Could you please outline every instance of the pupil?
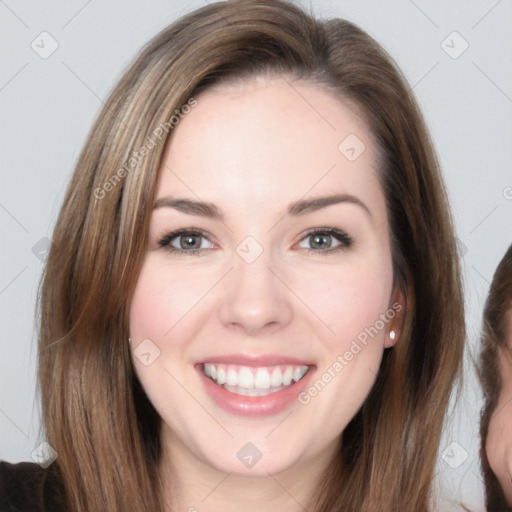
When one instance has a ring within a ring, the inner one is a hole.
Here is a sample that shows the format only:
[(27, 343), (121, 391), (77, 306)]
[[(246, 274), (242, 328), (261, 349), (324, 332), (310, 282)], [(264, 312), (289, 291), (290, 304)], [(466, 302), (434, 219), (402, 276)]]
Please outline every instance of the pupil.
[(330, 245), (327, 241), (324, 243), (321, 242), (323, 240), (327, 240), (330, 235), (315, 235), (313, 239), (314, 240), (313, 243), (315, 246), (322, 247), (326, 245), (328, 246)]
[(196, 235), (187, 235), (183, 237), (182, 236), (182, 240), (186, 240), (185, 241), (184, 245), (182, 242), (182, 248), (188, 248), (192, 247), (193, 248), (197, 244), (195, 240)]

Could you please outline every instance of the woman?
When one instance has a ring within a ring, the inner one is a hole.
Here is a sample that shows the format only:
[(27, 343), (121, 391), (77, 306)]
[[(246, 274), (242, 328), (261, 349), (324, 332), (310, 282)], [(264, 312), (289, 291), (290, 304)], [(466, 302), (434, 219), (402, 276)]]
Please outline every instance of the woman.
[[(464, 335), (463, 304), (452, 221), (436, 156), (417, 105), (402, 75), (382, 48), (358, 27), (339, 19), (321, 22), (290, 3), (278, 1), (240, 1), (210, 4), (178, 20), (150, 42), (117, 85), (89, 136), (78, 162), (58, 220), (42, 286), (39, 374), (46, 439), (59, 455), (45, 473), (59, 483), (66, 510), (86, 511), (267, 509), (330, 511), (427, 511), (433, 508), (432, 481), (442, 424), (452, 386), (460, 374)], [(4, 464), (3, 471), (12, 479), (16, 470)]]
[(484, 393), (485, 401), (480, 423), (481, 443), (480, 453), (486, 489), (486, 507), (489, 512), (505, 512), (512, 509), (512, 483), (510, 473), (512, 469), (512, 421), (511, 417), (512, 347), (512, 246), (510, 246), (498, 266), (494, 275), (484, 311), (482, 337), (482, 350), (479, 363), (479, 373)]

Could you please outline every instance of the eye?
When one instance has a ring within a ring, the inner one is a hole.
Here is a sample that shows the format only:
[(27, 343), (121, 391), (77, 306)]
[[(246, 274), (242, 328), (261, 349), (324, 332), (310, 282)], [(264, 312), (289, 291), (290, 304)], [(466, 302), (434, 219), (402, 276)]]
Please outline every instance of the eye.
[(208, 249), (201, 242), (200, 238), (207, 239), (204, 233), (199, 230), (181, 229), (167, 234), (162, 239), (158, 241), (158, 245), (165, 248), (168, 251), (172, 253), (191, 253), (197, 255), (199, 255), (203, 249)]
[[(307, 244), (308, 238), (310, 247), (302, 247), (307, 250), (308, 254), (313, 253), (319, 253), (321, 254), (337, 252), (341, 250), (345, 250), (352, 246), (353, 240), (347, 233), (341, 230), (333, 228), (315, 228), (307, 233), (305, 237), (302, 238), (301, 243), (305, 241)], [(338, 244), (333, 246), (333, 242), (337, 242)]]
[[(310, 238), (310, 247), (300, 247), (306, 250), (308, 254), (321, 254), (332, 253), (347, 249), (353, 245), (353, 239), (345, 232), (335, 228), (316, 228), (311, 230), (301, 239), (301, 243), (307, 242)], [(200, 230), (194, 229), (182, 229), (168, 233), (158, 241), (158, 245), (168, 251), (175, 254), (182, 254), (186, 253), (194, 255), (199, 255), (204, 254), (205, 249), (208, 249), (201, 240), (208, 240), (206, 234)]]

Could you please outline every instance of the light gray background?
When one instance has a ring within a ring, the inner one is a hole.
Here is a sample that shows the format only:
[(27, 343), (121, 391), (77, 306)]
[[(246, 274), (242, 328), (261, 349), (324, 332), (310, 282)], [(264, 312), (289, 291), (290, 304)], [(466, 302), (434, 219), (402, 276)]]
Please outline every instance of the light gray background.
[[(204, 5), (205, 1), (88, 1), (46, 2), (0, 0), (1, 73), (0, 77), (2, 181), (0, 193), (0, 216), (2, 243), (0, 271), (1, 352), (0, 363), (0, 458), (12, 462), (31, 461), (31, 453), (38, 444), (39, 413), (35, 392), (35, 335), (33, 324), (35, 297), (42, 268), (40, 240), (51, 233), (67, 182), (87, 132), (114, 83), (142, 45), (158, 31), (184, 13)], [(436, 1), (429, 0), (359, 1), (312, 0), (313, 10), (321, 17), (341, 16), (355, 22), (379, 41), (395, 58), (413, 87), (431, 129), (451, 197), (463, 258), (470, 351), (477, 354), (482, 308), (494, 270), (512, 239), (511, 227), (512, 211), (512, 5), (510, 0)], [(475, 511), (483, 510), (483, 492), (478, 455), (478, 416), (482, 400), (474, 374), (468, 364), (464, 392), (449, 416), (440, 450), (437, 477), (445, 499), (461, 499)], [(30, 45), (45, 30), (59, 43), (56, 51), (44, 60)], [(451, 58), (462, 50), (465, 40), (470, 47), (457, 58)], [(442, 510), (456, 510), (455, 506), (444, 505)], [(456, 30), (463, 40), (450, 34)]]

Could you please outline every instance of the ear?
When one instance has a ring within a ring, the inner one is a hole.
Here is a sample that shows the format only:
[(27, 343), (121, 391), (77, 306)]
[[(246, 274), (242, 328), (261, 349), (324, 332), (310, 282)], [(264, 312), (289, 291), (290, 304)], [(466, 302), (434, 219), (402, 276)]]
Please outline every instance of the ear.
[(388, 306), (388, 311), (386, 315), (391, 319), (386, 326), (385, 341), (384, 346), (387, 348), (394, 346), (400, 338), (402, 331), (403, 324), (405, 313), (405, 296), (401, 286), (396, 285), (392, 293)]

